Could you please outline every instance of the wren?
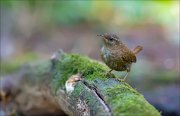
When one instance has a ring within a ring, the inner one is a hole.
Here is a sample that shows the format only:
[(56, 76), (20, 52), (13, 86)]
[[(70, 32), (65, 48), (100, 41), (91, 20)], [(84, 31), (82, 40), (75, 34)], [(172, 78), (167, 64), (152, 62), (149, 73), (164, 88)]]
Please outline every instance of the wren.
[(131, 50), (119, 39), (119, 37), (113, 34), (109, 34), (105, 33), (107, 34), (99, 35), (97, 36), (101, 36), (103, 40), (103, 47), (101, 49), (101, 57), (105, 64), (111, 69), (108, 73), (111, 73), (112, 70), (119, 71), (127, 71), (126, 75), (124, 76), (123, 80), (125, 80), (129, 72), (130, 72), (132, 63), (135, 63), (136, 61), (136, 54), (140, 52), (143, 48), (142, 46), (138, 46)]

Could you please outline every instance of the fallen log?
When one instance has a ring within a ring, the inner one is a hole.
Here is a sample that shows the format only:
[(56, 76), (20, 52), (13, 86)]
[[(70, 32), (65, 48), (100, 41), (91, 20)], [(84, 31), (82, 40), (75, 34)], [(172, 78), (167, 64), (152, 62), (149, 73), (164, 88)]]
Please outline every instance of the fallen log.
[[(0, 79), (2, 82), (1, 91), (5, 91), (5, 94), (8, 91), (12, 91), (8, 93), (13, 93), (13, 97), (8, 101), (13, 102), (14, 109), (16, 112), (20, 112), (26, 115), (37, 115), (54, 114), (59, 115), (82, 116), (118, 116), (125, 115), (160, 116), (160, 113), (151, 105), (147, 102), (143, 96), (124, 81), (118, 81), (113, 74), (105, 75), (109, 68), (103, 64), (99, 62), (86, 57), (74, 54), (67, 54), (60, 51), (53, 55), (51, 61), (46, 61), (38, 63), (39, 64), (29, 65), (18, 73), (9, 77)], [(12, 84), (12, 78), (17, 82), (14, 84)], [(4, 101), (1, 99), (2, 103)], [(6, 84), (9, 83), (9, 85)], [(2, 99), (2, 93), (1, 96)]]

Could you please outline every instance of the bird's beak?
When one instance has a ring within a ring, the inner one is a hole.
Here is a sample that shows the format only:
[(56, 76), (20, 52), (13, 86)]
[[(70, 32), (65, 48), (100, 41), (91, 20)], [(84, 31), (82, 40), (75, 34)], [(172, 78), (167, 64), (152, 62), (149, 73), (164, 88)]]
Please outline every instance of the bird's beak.
[(104, 35), (99, 35), (101, 34), (97, 35), (97, 36), (102, 37), (104, 37)]
[(105, 36), (100, 34), (96, 36), (104, 37)]
[(99, 34), (100, 35), (96, 35), (102, 37), (105, 41), (106, 39), (107, 38), (103, 35)]

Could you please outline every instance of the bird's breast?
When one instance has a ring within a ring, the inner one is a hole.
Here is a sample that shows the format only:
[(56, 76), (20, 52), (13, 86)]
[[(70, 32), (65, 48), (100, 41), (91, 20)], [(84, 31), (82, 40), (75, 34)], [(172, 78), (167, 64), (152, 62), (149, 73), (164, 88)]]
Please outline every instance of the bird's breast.
[(102, 46), (101, 52), (101, 56), (105, 63), (108, 62), (109, 58), (110, 60), (111, 53), (107, 48), (103, 47)]

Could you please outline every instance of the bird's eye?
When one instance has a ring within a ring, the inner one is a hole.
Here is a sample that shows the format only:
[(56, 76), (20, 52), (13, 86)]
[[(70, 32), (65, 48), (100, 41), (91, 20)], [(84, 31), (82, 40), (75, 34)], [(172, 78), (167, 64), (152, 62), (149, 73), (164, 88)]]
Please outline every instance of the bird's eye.
[(113, 41), (113, 38), (108, 39), (111, 41)]

